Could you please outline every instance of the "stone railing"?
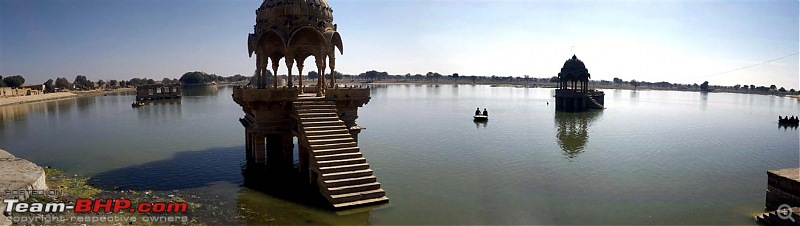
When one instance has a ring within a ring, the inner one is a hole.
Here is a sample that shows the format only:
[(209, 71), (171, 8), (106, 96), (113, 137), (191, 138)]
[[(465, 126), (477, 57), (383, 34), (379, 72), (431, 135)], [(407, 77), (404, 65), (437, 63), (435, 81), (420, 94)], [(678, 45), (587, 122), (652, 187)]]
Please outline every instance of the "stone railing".
[(265, 89), (247, 88), (235, 87), (232, 95), (234, 100), (238, 103), (241, 101), (248, 102), (259, 102), (282, 101), (295, 101), (298, 97), (298, 90), (293, 88), (269, 88)]
[(325, 99), (334, 100), (362, 99), (370, 99), (370, 88), (340, 88), (330, 89), (330, 88), (326, 90), (326, 95)]

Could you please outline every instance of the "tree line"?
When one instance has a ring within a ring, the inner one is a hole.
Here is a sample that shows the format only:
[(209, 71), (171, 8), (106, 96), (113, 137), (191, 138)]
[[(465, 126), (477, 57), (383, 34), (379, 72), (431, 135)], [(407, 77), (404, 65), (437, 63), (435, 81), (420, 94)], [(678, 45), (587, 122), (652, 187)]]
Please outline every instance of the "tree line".
[[(213, 74), (207, 74), (203, 72), (188, 72), (179, 79), (171, 78), (164, 78), (158, 81), (146, 77), (138, 78), (132, 78), (128, 80), (120, 80), (112, 79), (107, 81), (102, 79), (95, 81), (89, 79), (83, 75), (78, 75), (71, 81), (64, 77), (58, 77), (54, 79), (49, 79), (41, 84), (45, 86), (45, 92), (55, 92), (59, 90), (84, 90), (107, 89), (112, 89), (134, 87), (144, 85), (159, 84), (195, 84), (201, 82), (238, 82), (245, 81), (250, 78), (238, 74), (226, 77), (220, 76)], [(21, 88), (26, 81), (24, 77), (20, 75), (9, 76), (5, 77), (0, 74), (0, 87), (4, 87)]]

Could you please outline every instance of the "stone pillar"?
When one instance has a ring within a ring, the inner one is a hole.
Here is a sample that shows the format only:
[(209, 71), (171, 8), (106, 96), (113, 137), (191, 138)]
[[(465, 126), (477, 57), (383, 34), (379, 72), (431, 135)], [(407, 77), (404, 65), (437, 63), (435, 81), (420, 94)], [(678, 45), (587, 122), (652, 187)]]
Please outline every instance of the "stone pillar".
[(361, 128), (357, 126), (354, 128), (350, 129), (350, 128), (348, 129), (350, 134), (356, 143), (358, 143), (358, 136), (361, 131)]
[(273, 83), (273, 87), (276, 88), (277, 88), (278, 84), (278, 76), (277, 71), (279, 67), (279, 59), (273, 58), (271, 58), (272, 62), (273, 76), (274, 76)]
[(253, 137), (252, 139), (252, 134), (245, 129), (245, 138), (246, 158), (248, 164), (255, 162), (254, 161), (254, 153), (252, 143)]
[(325, 87), (324, 81), (325, 63), (325, 59), (324, 54), (321, 53), (318, 55), (323, 57), (316, 57), (315, 55), (316, 65), (317, 63), (318, 77), (317, 88), (318, 88), (316, 97), (321, 97), (324, 91)]
[(310, 158), (310, 150), (305, 146), (300, 144), (306, 143), (308, 143), (300, 139), (303, 139), (299, 137), (298, 142), (298, 159), (299, 161), (298, 170), (300, 173), (300, 175), (308, 175)]
[(287, 56), (285, 59), (288, 71), (287, 76), (287, 87), (293, 87), (292, 74), (293, 64), (294, 60), (290, 57)]
[(329, 57), (329, 62), (331, 74), (330, 86), (331, 88), (335, 88), (336, 87), (335, 82), (335, 49)]
[(290, 167), (293, 167), (294, 152), (293, 135), (289, 134), (281, 134), (280, 137), (281, 140), (282, 158), (283, 165)]
[(299, 93), (302, 94), (303, 92), (303, 61), (298, 61), (297, 63), (298, 73)]
[(260, 164), (266, 163), (265, 158), (265, 136), (262, 134), (256, 133), (254, 134), (253, 135), (253, 149), (254, 153), (255, 163)]
[(279, 136), (275, 135), (269, 135), (266, 137), (267, 141), (267, 156), (268, 164), (272, 165), (275, 164), (279, 163), (282, 158), (281, 148)]
[(256, 85), (258, 89), (264, 89), (266, 86), (264, 75), (264, 71), (266, 67), (266, 61), (265, 57), (261, 56), (263, 54), (257, 53), (256, 56), (256, 61), (257, 67), (256, 69), (257, 83)]

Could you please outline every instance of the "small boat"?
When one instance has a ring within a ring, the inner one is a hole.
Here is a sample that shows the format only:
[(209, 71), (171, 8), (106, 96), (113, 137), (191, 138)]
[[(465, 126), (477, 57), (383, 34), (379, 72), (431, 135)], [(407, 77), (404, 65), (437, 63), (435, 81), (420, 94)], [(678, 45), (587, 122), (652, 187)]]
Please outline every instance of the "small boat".
[(779, 120), (779, 124), (782, 125), (797, 126), (800, 124), (800, 120), (796, 118), (793, 119), (788, 117), (786, 118), (780, 118)]
[(140, 102), (136, 101), (138, 102), (133, 102), (131, 106), (135, 108), (138, 107), (144, 106), (145, 104), (144, 102)]
[(480, 114), (478, 115), (474, 115), (473, 117), (474, 121), (486, 121), (488, 120), (488, 116)]

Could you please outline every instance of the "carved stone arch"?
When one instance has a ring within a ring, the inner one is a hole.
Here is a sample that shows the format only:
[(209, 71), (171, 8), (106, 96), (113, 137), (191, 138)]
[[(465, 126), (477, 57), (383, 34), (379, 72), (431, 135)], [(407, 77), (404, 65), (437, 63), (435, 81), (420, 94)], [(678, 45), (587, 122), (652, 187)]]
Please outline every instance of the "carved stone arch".
[(258, 39), (258, 47), (263, 50), (266, 55), (272, 56), (276, 52), (282, 53), (280, 55), (285, 55), (287, 48), (287, 38), (285, 34), (281, 31), (277, 29), (275, 29), (262, 33)]
[(302, 45), (304, 46), (324, 44), (326, 43), (325, 37), (323, 35), (320, 31), (310, 26), (304, 26), (297, 29), (293, 32), (289, 38), (288, 47), (293, 47)]
[(327, 30), (324, 35), (327, 42), (330, 48), (330, 52), (334, 52), (335, 50), (334, 48), (338, 49), (341, 55), (342, 53), (343, 55), (343, 46), (342, 39), (339, 33), (335, 31), (331, 30)]

